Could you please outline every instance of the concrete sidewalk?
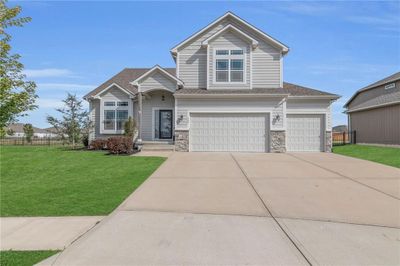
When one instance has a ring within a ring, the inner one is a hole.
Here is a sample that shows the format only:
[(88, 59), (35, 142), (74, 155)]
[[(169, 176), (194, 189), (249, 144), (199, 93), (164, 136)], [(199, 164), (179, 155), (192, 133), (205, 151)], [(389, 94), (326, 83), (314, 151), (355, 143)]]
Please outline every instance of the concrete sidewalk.
[[(370, 162), (332, 154), (256, 154), (204, 153), (173, 153), (166, 162), (115, 211), (92, 230), (80, 238), (60, 254), (45, 261), (42, 265), (204, 265), (256, 264), (260, 265), (345, 264), (400, 265), (400, 200), (396, 198), (396, 189), (389, 189), (389, 184), (400, 184), (400, 170)], [(360, 167), (365, 174), (357, 174)], [(375, 184), (364, 180), (375, 180)]]
[(81, 217), (4, 217), (0, 218), (0, 225), (1, 231), (0, 240), (0, 246), (1, 250), (61, 250), (63, 249), (89, 230), (105, 217), (98, 216), (83, 216)]

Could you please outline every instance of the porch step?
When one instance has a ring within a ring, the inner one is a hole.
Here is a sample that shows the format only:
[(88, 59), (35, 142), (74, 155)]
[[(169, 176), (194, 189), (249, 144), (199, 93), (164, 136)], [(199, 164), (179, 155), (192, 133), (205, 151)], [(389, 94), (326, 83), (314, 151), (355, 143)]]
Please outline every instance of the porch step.
[(175, 144), (171, 141), (165, 140), (167, 141), (142, 141), (143, 146), (144, 145), (149, 145), (147, 146), (154, 145), (171, 145)]
[(143, 151), (174, 151), (175, 149), (175, 148), (174, 144), (170, 143), (165, 144), (163, 143), (143, 143), (142, 150)]

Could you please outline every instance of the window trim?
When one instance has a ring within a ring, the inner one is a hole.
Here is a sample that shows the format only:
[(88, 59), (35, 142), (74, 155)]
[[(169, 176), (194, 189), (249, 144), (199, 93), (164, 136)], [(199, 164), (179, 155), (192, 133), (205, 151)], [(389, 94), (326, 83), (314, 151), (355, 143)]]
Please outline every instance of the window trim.
[[(132, 99), (127, 98), (129, 99), (100, 99), (100, 133), (103, 134), (122, 134), (124, 133), (124, 129), (117, 130), (117, 110), (127, 110), (128, 112), (128, 118), (131, 117), (133, 118), (133, 104)], [(105, 111), (108, 110), (112, 110), (115, 112), (115, 116), (114, 129), (105, 129)], [(118, 102), (128, 102), (128, 106), (118, 106)], [(105, 102), (114, 102), (114, 106), (105, 106)]]
[[(213, 85), (240, 85), (247, 84), (246, 80), (247, 74), (247, 67), (246, 69), (247, 61), (247, 47), (217, 47), (213, 49)], [(243, 80), (242, 82), (230, 81), (231, 79), (231, 60), (233, 59), (242, 59), (243, 61)], [(217, 71), (216, 66), (217, 59), (228, 59), (228, 81), (226, 81), (220, 82), (216, 80), (216, 76)], [(231, 55), (231, 50), (243, 50), (243, 54), (239, 55)], [(217, 55), (217, 50), (227, 50), (229, 51), (228, 55)]]

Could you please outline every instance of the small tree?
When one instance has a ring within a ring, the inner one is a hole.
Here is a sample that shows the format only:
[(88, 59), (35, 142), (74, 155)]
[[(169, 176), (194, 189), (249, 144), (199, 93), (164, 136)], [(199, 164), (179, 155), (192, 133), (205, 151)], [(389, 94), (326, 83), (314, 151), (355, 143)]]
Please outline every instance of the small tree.
[(28, 143), (31, 143), (32, 141), (32, 137), (34, 134), (33, 126), (30, 124), (26, 124), (23, 126), (23, 130), (25, 134), (25, 137)]
[(89, 127), (88, 112), (83, 109), (82, 105), (82, 101), (79, 101), (75, 95), (68, 93), (67, 98), (63, 100), (65, 107), (55, 109), (62, 114), (62, 119), (58, 119), (52, 116), (47, 116), (47, 122), (53, 126), (58, 134), (63, 138), (67, 136), (69, 142), (75, 147), (76, 143), (81, 140), (83, 130)]
[(34, 82), (25, 80), (26, 76), (23, 72), (24, 67), (22, 63), (19, 62), (20, 56), (19, 54), (10, 54), (11, 46), (11, 35), (6, 30), (11, 27), (21, 27), (32, 19), (28, 17), (17, 17), (21, 11), (21, 7), (18, 6), (10, 8), (6, 6), (6, 0), (0, 0), (0, 135), (5, 135), (7, 126), (11, 123), (16, 121), (18, 116), (26, 115), (24, 112), (35, 109), (37, 107), (34, 103), (37, 96), (35, 93), (36, 86)]
[(133, 138), (136, 131), (136, 123), (135, 119), (133, 119), (130, 115), (128, 119), (125, 123), (124, 126), (124, 134), (125, 136)]
[(9, 128), (6, 133), (7, 133), (8, 136), (12, 136), (16, 133), (15, 132), (13, 129)]

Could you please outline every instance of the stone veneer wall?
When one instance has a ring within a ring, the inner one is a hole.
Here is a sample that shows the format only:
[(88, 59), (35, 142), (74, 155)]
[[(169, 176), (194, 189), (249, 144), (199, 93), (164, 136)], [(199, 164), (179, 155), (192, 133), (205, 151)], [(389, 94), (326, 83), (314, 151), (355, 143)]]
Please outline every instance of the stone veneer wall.
[(175, 151), (182, 152), (188, 152), (189, 150), (189, 131), (187, 130), (175, 130)]
[(270, 152), (281, 153), (286, 152), (286, 146), (285, 142), (286, 138), (286, 132), (284, 131), (272, 131), (271, 129), (270, 134)]
[(330, 131), (326, 131), (325, 138), (325, 152), (331, 152), (332, 150), (332, 132)]

